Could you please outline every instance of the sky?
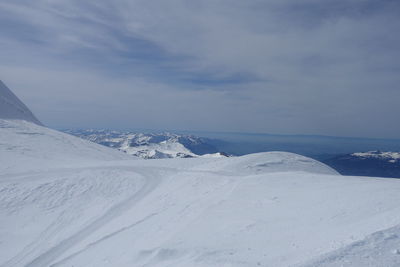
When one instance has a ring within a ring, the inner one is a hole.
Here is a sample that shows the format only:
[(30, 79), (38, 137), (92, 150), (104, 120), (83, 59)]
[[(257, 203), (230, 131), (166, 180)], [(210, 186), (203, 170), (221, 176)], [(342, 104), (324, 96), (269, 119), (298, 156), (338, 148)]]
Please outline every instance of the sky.
[(265, 133), (280, 134), (307, 134), (388, 138), (400, 138), (400, 33), (400, 2), (396, 0), (215, 0), (112, 0), (12, 0), (0, 0), (0, 79), (24, 101), (44, 124), (57, 128), (151, 129)]

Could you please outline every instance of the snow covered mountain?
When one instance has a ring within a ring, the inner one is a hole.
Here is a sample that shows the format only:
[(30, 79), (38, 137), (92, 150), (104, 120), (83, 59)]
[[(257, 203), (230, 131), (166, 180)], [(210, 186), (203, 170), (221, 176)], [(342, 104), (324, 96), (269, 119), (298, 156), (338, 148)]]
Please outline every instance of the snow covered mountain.
[(306, 267), (335, 266), (377, 266), (394, 267), (400, 265), (400, 180), (375, 178), (342, 176), (331, 168), (315, 160), (291, 153), (280, 152), (258, 153), (239, 157), (141, 160), (112, 149), (99, 145), (25, 121), (2, 119), (0, 125), (0, 267), (92, 266), (185, 267), (302, 266)]
[(226, 156), (224, 153), (218, 152), (217, 148), (209, 144), (206, 139), (189, 135), (181, 135), (169, 133), (147, 133), (123, 132), (103, 130), (65, 130), (65, 132), (99, 144), (118, 149), (126, 153), (146, 159), (167, 158), (190, 158), (202, 156), (205, 157), (222, 157)]
[(395, 163), (400, 161), (400, 152), (390, 152), (372, 151), (368, 151), (370, 152), (365, 152), (355, 153), (351, 154), (351, 156), (360, 158), (361, 159), (372, 159), (370, 158), (386, 161), (390, 163)]
[[(62, 139), (52, 130), (28, 122), (4, 121), (0, 130), (0, 140), (8, 146), (0, 149), (0, 159), (8, 159), (0, 168), (0, 266), (7, 266), (234, 266), (367, 266), (370, 262), (379, 264), (369, 266), (398, 266), (400, 258), (396, 250), (400, 248), (400, 235), (399, 180), (340, 176), (334, 170), (314, 160), (294, 154), (281, 152), (260, 153), (230, 158), (205, 158), (157, 160), (126, 160), (126, 154), (90, 143), (92, 150), (80, 144), (67, 142), (65, 133)], [(53, 149), (64, 146), (67, 152)]]
[(35, 123), (39, 125), (43, 125), (42, 124), (25, 105), (24, 103), (20, 101), (16, 95), (0, 80), (0, 119), (16, 119), (23, 120)]
[(55, 167), (68, 166), (72, 164), (75, 166), (81, 162), (102, 161), (128, 159), (132, 159), (132, 157), (113, 149), (107, 147), (101, 146), (86, 140), (54, 130), (29, 122), (21, 120), (4, 120), (0, 119), (0, 160), (2, 168), (6, 169), (11, 172), (18, 171), (22, 169), (29, 170), (40, 169), (38, 170), (49, 169)]
[(98, 145), (88, 141), (57, 131), (42, 126), (41, 122), (36, 118), (26, 105), (19, 100), (1, 81), (0, 84), (0, 151), (0, 160), (2, 168), (6, 169), (10, 172), (17, 171), (22, 169), (29, 170), (39, 169), (66, 166), (70, 164), (76, 164), (82, 161), (89, 162), (87, 161), (110, 160), (130, 159), (132, 158), (112, 149)]
[(323, 161), (325, 163), (334, 168), (344, 175), (353, 175), (370, 176), (387, 177), (400, 178), (400, 152), (395, 152), (368, 151), (370, 152), (361, 152), (342, 155), (337, 156)]

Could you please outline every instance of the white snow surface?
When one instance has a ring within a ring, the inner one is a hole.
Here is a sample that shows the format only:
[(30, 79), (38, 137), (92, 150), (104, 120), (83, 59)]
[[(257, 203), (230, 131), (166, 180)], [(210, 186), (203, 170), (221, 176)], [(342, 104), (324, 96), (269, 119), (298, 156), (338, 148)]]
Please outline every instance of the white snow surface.
[(400, 179), (391, 179), (341, 176), (324, 164), (295, 154), (280, 152), (260, 153), (234, 158), (208, 158), (135, 160), (120, 152), (94, 144), (27, 122), (2, 120), (0, 130), (0, 266), (86, 266), (171, 266), (175, 267), (218, 266), (387, 266), (400, 266), (400, 193)]
[(94, 162), (98, 164), (99, 160), (104, 161), (126, 159), (132, 159), (133, 157), (113, 149), (98, 145), (85, 140), (22, 120), (4, 120), (0, 119), (0, 157), (1, 169), (9, 172), (30, 171), (36, 170), (41, 171), (48, 169), (72, 165), (86, 164), (89, 162)]
[(13, 119), (24, 120), (35, 123), (41, 125), (41, 123), (25, 105), (22, 101), (20, 101), (16, 95), (0, 80), (0, 119)]

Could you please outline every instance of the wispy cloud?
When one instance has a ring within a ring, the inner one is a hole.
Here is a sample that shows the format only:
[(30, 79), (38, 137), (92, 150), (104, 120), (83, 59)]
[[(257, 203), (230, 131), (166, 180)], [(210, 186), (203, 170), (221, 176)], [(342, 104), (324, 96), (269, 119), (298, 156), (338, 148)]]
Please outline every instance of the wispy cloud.
[(111, 1), (42, 0), (34, 1), (19, 0), (10, 2), (0, 2), (0, 49), (2, 78), (30, 102), (39, 117), (48, 124), (60, 126), (121, 127), (128, 122), (127, 127), (192, 129), (286, 133), (315, 133), (319, 134), (399, 137), (400, 127), (395, 124), (400, 107), (397, 103), (400, 98), (399, 82), (400, 56), (400, 36), (396, 34), (400, 23), (400, 5), (398, 1), (356, 0), (341, 1), (337, 0), (319, 1), (315, 0), (193, 1), (174, 0), (168, 1), (121, 0)]

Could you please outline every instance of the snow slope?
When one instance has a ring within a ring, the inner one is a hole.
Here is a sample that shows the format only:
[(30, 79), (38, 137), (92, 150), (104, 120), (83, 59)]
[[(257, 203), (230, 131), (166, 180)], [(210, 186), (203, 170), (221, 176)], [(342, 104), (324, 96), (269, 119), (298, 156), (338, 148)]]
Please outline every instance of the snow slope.
[(21, 102), (15, 94), (0, 80), (0, 119), (11, 119), (24, 120), (35, 123), (41, 125), (41, 123), (25, 105), (25, 104)]
[(309, 267), (316, 267), (321, 266), (330, 267), (339, 266), (343, 267), (362, 266), (386, 267), (387, 266), (399, 266), (400, 248), (400, 226), (395, 226), (395, 227), (373, 233), (362, 240), (350, 244), (336, 251), (327, 254), (320, 257), (320, 259), (315, 260), (304, 266)]
[(72, 165), (76, 166), (83, 162), (87, 162), (94, 161), (97, 165), (99, 160), (104, 161), (126, 159), (132, 159), (133, 157), (113, 149), (101, 146), (88, 141), (29, 122), (21, 120), (6, 120), (0, 119), (0, 153), (1, 171), (14, 172), (18, 172), (22, 170), (29, 171), (37, 170), (42, 171), (46, 169)]
[(0, 130), (0, 262), (0, 266), (170, 266), (178, 267), (205, 266), (399, 266), (400, 208), (400, 180), (341, 176), (324, 164), (295, 154), (279, 152), (261, 153), (233, 158), (196, 158), (190, 159), (126, 160), (126, 155), (28, 122), (2, 120)]
[[(0, 266), (183, 266), (375, 266), (400, 266), (400, 180), (362, 177), (345, 177), (320, 162), (295, 154), (280, 152), (259, 153), (233, 158), (212, 158), (208, 156), (190, 159), (155, 160), (151, 161), (139, 160), (118, 151), (43, 127), (26, 107), (1, 82), (0, 92)], [(166, 155), (183, 149), (165, 141), (162, 145)]]

